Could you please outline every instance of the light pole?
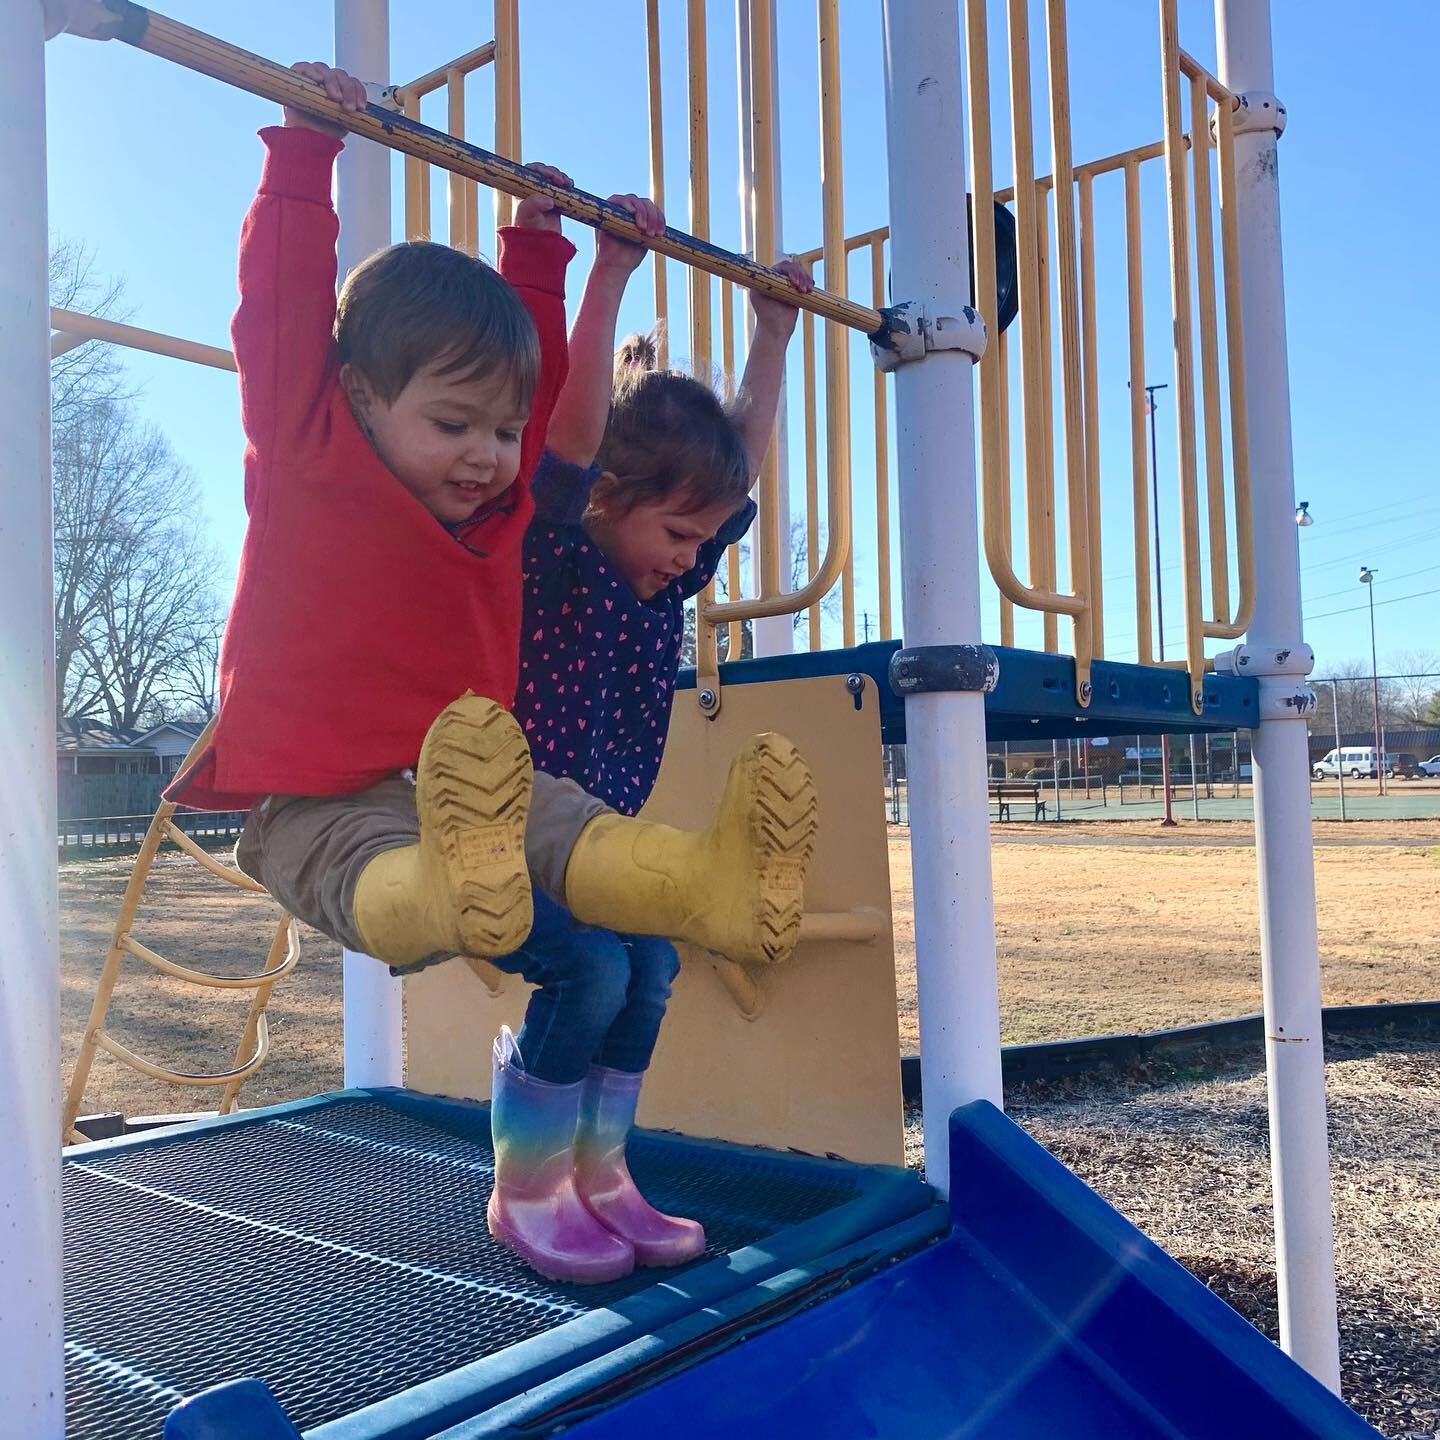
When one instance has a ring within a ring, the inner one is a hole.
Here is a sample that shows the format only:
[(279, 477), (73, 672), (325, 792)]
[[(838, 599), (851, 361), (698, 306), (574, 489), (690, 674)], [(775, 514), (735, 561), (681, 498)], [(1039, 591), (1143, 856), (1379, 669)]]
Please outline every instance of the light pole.
[(1367, 587), (1372, 655), (1372, 693), (1377, 775), (1379, 794), (1386, 795), (1385, 766), (1386, 761), (1378, 686), (1378, 665), (1376, 655), (1376, 643), (1374, 613), (1374, 576), (1378, 574), (1378, 569), (1361, 565), (1359, 576), (1360, 582)]
[[(1169, 387), (1166, 383), (1145, 385), (1147, 415), (1149, 419), (1150, 446), (1151, 502), (1154, 555), (1154, 586), (1157, 620), (1158, 658), (1162, 663), (1165, 658), (1163, 592), (1158, 504), (1158, 466), (1156, 436), (1155, 393)], [(1163, 809), (1162, 826), (1173, 827), (1176, 823), (1173, 816), (1169, 743), (1168, 734), (1162, 732), (1160, 739), (1162, 770)]]

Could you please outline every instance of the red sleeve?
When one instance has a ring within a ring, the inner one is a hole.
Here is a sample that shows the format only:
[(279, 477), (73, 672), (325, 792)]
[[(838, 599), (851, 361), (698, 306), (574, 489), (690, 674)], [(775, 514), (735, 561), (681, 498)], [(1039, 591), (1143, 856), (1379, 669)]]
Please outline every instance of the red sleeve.
[[(334, 160), (342, 148), (341, 140), (304, 127), (274, 127), (259, 132), (266, 149), (259, 189), (243, 225), (239, 253), (240, 304), (232, 322), (232, 337), (240, 380), (242, 423), (252, 447), (261, 457), (292, 440), (313, 411), (330, 378), (334, 347), (337, 218), (330, 193)], [(247, 467), (247, 508), (250, 502), (251, 467)]]
[(565, 271), (576, 250), (559, 232), (521, 227), (503, 227), (498, 233), (497, 269), (518, 291), (538, 330), (541, 352), (541, 368), (528, 422), (522, 437), (520, 481), (528, 481), (544, 447), (549, 419), (569, 369), (564, 291)]

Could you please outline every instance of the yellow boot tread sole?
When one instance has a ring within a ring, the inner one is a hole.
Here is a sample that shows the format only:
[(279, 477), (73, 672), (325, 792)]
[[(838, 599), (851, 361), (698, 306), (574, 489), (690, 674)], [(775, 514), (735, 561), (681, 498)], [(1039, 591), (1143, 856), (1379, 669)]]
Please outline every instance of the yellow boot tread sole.
[(760, 948), (767, 963), (775, 963), (790, 956), (798, 939), (804, 904), (804, 880), (812, 858), (818, 825), (818, 798), (811, 773), (793, 743), (780, 734), (758, 735), (750, 744), (754, 763), (748, 767), (752, 787), (751, 838), (761, 865), (757, 916)]
[(417, 802), (425, 842), (439, 848), (456, 908), (461, 942), (465, 953), (492, 956), (510, 953), (526, 940), (532, 921), (530, 886), (524, 853), (524, 837), (532, 786), (529, 747), (512, 714), (477, 697), (466, 697), (443, 710), (427, 736), (417, 772)]

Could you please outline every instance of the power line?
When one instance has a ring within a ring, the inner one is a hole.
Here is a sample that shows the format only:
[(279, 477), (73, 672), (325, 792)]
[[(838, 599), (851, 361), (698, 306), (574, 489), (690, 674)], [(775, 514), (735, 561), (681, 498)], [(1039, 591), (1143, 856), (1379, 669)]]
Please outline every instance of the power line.
[[(1393, 583), (1401, 579), (1412, 578), (1417, 575), (1429, 573), (1440, 569), (1440, 565), (1432, 565), (1395, 576), (1386, 577)], [(1338, 595), (1352, 593), (1353, 585), (1344, 589), (1315, 596), (1305, 597), (1312, 602), (1332, 598)]]
[[(1402, 602), (1419, 598), (1423, 598), (1440, 593), (1440, 586), (1425, 591), (1417, 592), (1405, 596), (1391, 597), (1384, 600), (1374, 602), (1376, 606)], [(1367, 609), (1367, 605), (1362, 604), (1313, 616), (1307, 615), (1302, 617), (1306, 622), (1355, 612)]]

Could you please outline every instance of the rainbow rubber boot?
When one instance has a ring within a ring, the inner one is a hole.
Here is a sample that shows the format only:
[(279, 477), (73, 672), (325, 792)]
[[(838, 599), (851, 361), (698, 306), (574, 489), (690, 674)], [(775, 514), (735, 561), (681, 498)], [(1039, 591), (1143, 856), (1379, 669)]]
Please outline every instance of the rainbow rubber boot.
[(643, 1267), (673, 1266), (693, 1260), (705, 1250), (704, 1228), (694, 1220), (666, 1215), (649, 1204), (640, 1193), (629, 1172), (626, 1157), (626, 1141), (633, 1124), (643, 1075), (593, 1065), (585, 1079), (576, 1142), (575, 1181), (586, 1208), (610, 1231), (631, 1244), (636, 1264)]
[(523, 1072), (512, 1032), (504, 1026), (494, 1045), (491, 1121), (495, 1161), (495, 1183), (487, 1212), (488, 1230), (496, 1241), (515, 1251), (532, 1269), (552, 1280), (582, 1285), (619, 1279), (633, 1271), (636, 1256), (630, 1243), (598, 1221), (581, 1199), (575, 1181), (576, 1130), (585, 1081), (565, 1086), (542, 1081)]

